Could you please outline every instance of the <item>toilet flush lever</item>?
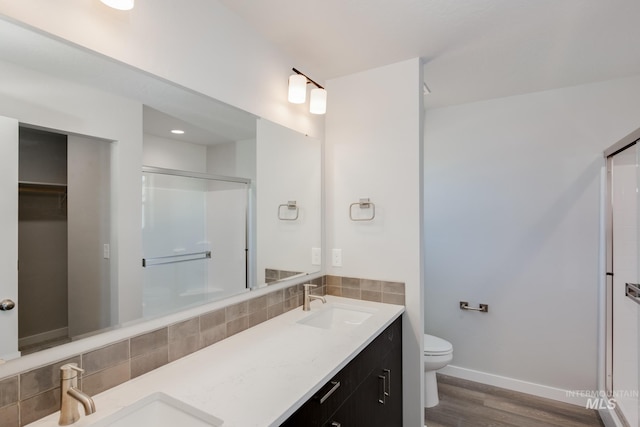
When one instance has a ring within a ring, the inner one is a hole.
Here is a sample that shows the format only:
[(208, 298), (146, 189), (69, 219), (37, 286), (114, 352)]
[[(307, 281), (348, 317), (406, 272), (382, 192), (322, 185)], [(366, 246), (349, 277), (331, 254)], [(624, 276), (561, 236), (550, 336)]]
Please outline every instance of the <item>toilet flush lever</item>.
[(470, 307), (468, 302), (462, 301), (460, 301), (459, 305), (460, 309), (474, 311), (484, 312), (488, 312), (489, 308), (488, 304), (479, 304), (479, 307), (475, 308), (476, 307)]

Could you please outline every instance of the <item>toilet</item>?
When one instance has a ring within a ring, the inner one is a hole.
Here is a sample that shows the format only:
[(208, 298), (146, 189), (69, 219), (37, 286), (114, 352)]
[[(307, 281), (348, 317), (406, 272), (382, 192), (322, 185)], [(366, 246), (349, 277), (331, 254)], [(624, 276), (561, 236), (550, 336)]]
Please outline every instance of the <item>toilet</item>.
[(443, 368), (451, 362), (453, 357), (453, 348), (451, 343), (441, 338), (432, 335), (424, 334), (424, 359), (425, 391), (425, 408), (429, 408), (438, 405), (439, 402), (436, 375), (436, 371)]

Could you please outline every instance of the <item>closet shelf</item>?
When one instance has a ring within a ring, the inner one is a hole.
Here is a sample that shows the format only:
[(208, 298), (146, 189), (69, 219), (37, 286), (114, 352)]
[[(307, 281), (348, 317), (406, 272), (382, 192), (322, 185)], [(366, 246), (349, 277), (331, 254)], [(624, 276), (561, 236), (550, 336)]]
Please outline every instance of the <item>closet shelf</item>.
[(63, 184), (49, 183), (39, 182), (19, 181), (19, 191), (24, 192), (32, 192), (55, 193), (60, 193), (65, 194), (67, 190), (67, 184)]

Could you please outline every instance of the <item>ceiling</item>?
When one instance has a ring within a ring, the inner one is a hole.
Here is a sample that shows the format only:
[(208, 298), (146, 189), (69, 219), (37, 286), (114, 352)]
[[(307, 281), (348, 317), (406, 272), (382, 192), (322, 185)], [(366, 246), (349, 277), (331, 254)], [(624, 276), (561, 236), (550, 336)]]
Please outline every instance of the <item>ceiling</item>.
[(611, 79), (640, 73), (640, 1), (636, 0), (299, 0), (220, 0), (230, 9), (236, 12), (263, 36), (294, 58), (296, 67), (316, 80), (322, 81), (416, 57), (423, 58), (425, 80), (432, 92), (424, 99), (427, 108), (464, 103)]

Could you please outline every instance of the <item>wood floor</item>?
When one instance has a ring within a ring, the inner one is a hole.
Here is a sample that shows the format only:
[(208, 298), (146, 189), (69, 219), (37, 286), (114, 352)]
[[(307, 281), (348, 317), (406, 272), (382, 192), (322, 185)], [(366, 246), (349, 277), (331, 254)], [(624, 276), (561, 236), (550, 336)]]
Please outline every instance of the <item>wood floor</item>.
[(426, 423), (428, 427), (562, 427), (604, 426), (595, 410), (590, 410), (576, 406), (534, 396), (438, 374), (438, 382), (440, 401), (440, 405), (425, 410)]

